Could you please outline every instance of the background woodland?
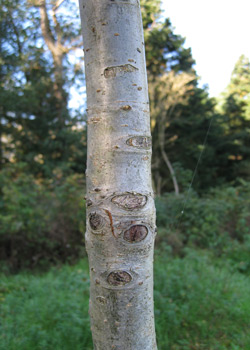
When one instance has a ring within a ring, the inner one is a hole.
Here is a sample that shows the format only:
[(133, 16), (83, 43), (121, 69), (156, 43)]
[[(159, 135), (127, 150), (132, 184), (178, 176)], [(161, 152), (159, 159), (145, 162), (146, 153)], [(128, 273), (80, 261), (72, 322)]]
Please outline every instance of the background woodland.
[[(186, 48), (184, 37), (175, 33), (169, 18), (163, 19), (159, 0), (141, 0), (147, 64), (153, 146), (152, 171), (154, 189), (156, 196), (158, 235), (156, 246), (156, 313), (160, 349), (232, 349), (250, 349), (250, 340), (246, 330), (249, 326), (250, 284), (247, 278), (250, 274), (250, 60), (242, 55), (235, 64), (230, 83), (217, 98), (210, 98), (207, 87), (200, 87), (191, 48)], [(55, 306), (55, 316), (61, 310), (56, 300), (67, 300), (67, 294), (57, 295), (46, 287), (53, 280), (63, 293), (65, 275), (71, 271), (70, 284), (77, 290), (85, 287), (87, 304), (87, 271), (84, 246), (85, 218), (85, 203), (84, 196), (86, 160), (86, 99), (84, 87), (83, 53), (78, 4), (71, 0), (1, 0), (0, 15), (0, 257), (4, 283), (0, 293), (4, 301), (7, 295), (20, 308), (15, 295), (23, 295), (19, 301), (28, 308), (25, 291), (33, 286), (36, 308), (42, 303), (38, 289), (44, 288)], [(65, 313), (75, 310), (71, 319), (72, 338), (64, 327), (58, 334), (40, 333), (44, 329), (49, 330), (56, 321), (45, 313), (36, 329), (25, 338), (25, 325), (20, 317), (29, 317), (21, 312), (15, 322), (21, 325), (22, 334), (12, 341), (6, 334), (15, 330), (10, 311), (12, 302), (3, 307), (4, 335), (0, 340), (0, 349), (83, 349), (91, 349), (90, 332), (80, 336), (82, 327), (89, 320), (77, 309), (77, 298), (67, 306)], [(33, 274), (46, 270), (53, 269), (42, 277), (38, 288)], [(84, 273), (83, 279), (78, 279), (78, 270)], [(73, 268), (61, 263), (77, 263)], [(165, 331), (166, 324), (171, 324), (169, 331)], [(38, 345), (42, 338), (45, 345)], [(198, 160), (199, 166), (193, 178)], [(77, 338), (80, 346), (73, 342)]]
[[(82, 43), (77, 3), (69, 1), (2, 0), (1, 15), (0, 118), (0, 243), (0, 258), (15, 268), (40, 264), (44, 260), (54, 262), (78, 257), (82, 250), (84, 229), (84, 176), (86, 165), (86, 124)], [(141, 2), (145, 37), (153, 145), (152, 173), (154, 189), (159, 203), (158, 224), (160, 228), (164, 227), (171, 235), (184, 236), (181, 242), (208, 245), (211, 236), (228, 236), (243, 241), (250, 224), (248, 196), (250, 188), (250, 63), (247, 57), (241, 56), (235, 65), (230, 82), (218, 99), (210, 98), (207, 89), (198, 86), (198, 77), (195, 71), (191, 49), (184, 46), (185, 41), (183, 37), (174, 33), (170, 19), (162, 19), (159, 1), (145, 0)], [(177, 224), (188, 193), (187, 204), (181, 225), (173, 230), (169, 226)], [(190, 191), (189, 186), (202, 150), (202, 157)], [(74, 95), (80, 96), (81, 107)], [(165, 232), (161, 238), (165, 239), (169, 235)], [(209, 233), (203, 232), (207, 224)], [(205, 138), (209, 128), (209, 134), (204, 145)]]

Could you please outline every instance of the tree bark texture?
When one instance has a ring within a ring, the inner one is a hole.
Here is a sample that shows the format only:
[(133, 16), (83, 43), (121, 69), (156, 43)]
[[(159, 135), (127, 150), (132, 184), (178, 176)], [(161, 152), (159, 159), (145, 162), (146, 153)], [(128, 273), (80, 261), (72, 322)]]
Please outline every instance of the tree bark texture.
[(95, 350), (156, 350), (153, 304), (153, 250), (155, 234), (155, 211), (151, 179), (151, 144), (149, 108), (143, 33), (139, 0), (80, 0), (80, 6), (85, 58), (85, 69), (87, 89), (88, 119), (87, 200), (87, 221), (86, 244), (89, 259), (91, 284), (90, 289), (90, 305), (91, 327)]

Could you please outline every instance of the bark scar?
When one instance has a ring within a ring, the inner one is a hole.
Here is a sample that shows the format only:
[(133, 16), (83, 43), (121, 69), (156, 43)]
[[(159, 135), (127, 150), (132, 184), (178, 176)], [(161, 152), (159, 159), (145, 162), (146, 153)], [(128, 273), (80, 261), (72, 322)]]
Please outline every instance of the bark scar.
[(138, 68), (130, 64), (123, 64), (125, 65), (115, 66), (105, 68), (104, 72), (104, 76), (105, 78), (109, 78), (123, 75), (126, 73), (134, 72), (138, 70)]
[(110, 222), (111, 231), (113, 236), (117, 239), (118, 237), (115, 235), (114, 230), (113, 221), (111, 213), (107, 210), (105, 208), (105, 212), (108, 214)]

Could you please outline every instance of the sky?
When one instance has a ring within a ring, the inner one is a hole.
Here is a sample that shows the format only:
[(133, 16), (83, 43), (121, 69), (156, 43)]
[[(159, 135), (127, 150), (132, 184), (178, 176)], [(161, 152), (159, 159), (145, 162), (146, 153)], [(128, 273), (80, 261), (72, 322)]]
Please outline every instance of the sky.
[(229, 82), (232, 71), (237, 60), (243, 54), (250, 58), (250, 0), (166, 0), (162, 0), (162, 6), (165, 16), (170, 18), (172, 24), (175, 29), (175, 33), (180, 35), (186, 38), (186, 42), (185, 47), (191, 47), (193, 57), (196, 62), (196, 67), (197, 74), (201, 77), (199, 86), (208, 85), (208, 89), (210, 97), (216, 97), (225, 89)]

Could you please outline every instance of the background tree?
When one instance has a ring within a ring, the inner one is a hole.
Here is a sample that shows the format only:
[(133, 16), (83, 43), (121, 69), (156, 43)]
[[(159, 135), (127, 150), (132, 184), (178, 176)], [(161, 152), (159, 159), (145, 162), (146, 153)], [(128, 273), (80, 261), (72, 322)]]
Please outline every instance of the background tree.
[[(198, 82), (198, 78), (193, 67), (194, 63), (190, 48), (185, 48), (185, 39), (179, 35), (175, 35), (169, 18), (162, 22), (160, 18), (161, 12), (160, 7), (158, 2), (146, 2), (142, 4), (146, 7), (143, 11), (148, 74), (149, 82), (149, 92), (151, 104), (151, 125), (153, 137), (153, 158), (152, 167), (155, 191), (159, 195), (174, 188), (176, 195), (185, 188), (187, 182), (191, 180), (190, 174), (193, 170), (198, 159), (205, 135), (204, 125), (207, 129), (209, 125), (206, 121), (214, 114), (214, 103), (210, 102), (207, 93), (197, 87)], [(192, 155), (188, 149), (190, 143), (182, 143), (183, 138), (187, 137), (192, 140)], [(188, 136), (180, 130), (182, 124), (189, 128)]]
[(236, 63), (231, 76), (231, 81), (219, 100), (219, 105), (218, 109), (221, 115), (220, 120), (223, 129), (222, 134), (223, 144), (224, 160), (219, 170), (220, 176), (223, 176), (226, 181), (234, 181), (238, 178), (242, 178), (249, 179), (250, 170), (249, 166), (250, 144), (249, 140), (250, 122), (250, 63), (248, 58), (242, 55)]
[(2, 123), (9, 138), (9, 148), (12, 142), (12, 156), (18, 161), (23, 161), (29, 163), (30, 171), (40, 176), (51, 176), (54, 167), (69, 168), (75, 171), (79, 169), (84, 170), (83, 162), (84, 156), (84, 132), (78, 132), (80, 126), (82, 130), (82, 118), (78, 112), (73, 117), (68, 108), (68, 102), (70, 87), (80, 73), (79, 64), (73, 65), (69, 62), (70, 52), (79, 46), (79, 28), (74, 19), (62, 14), (64, 4), (69, 13), (74, 13), (74, 3), (63, 2), (57, 3), (52, 1), (48, 3), (44, 1), (37, 2), (25, 1), (15, 1), (11, 3), (5, 0), (1, 9), (3, 18), (5, 18), (3, 30), (5, 30), (1, 43), (4, 54), (4, 66), (9, 68), (2, 73), (3, 82), (1, 94), (2, 100)]
[[(79, 217), (73, 199), (79, 203), (77, 199), (80, 194), (78, 186), (84, 187), (83, 174), (85, 170), (86, 149), (85, 122), (79, 111), (70, 110), (68, 104), (71, 88), (82, 75), (81, 65), (69, 54), (77, 48), (80, 30), (79, 19), (73, 20), (77, 17), (76, 6), (73, 2), (65, 2), (55, 9), (57, 21), (63, 32), (60, 43), (63, 42), (65, 50), (63, 55), (61, 71), (63, 78), (63, 83), (60, 88), (64, 99), (62, 107), (58, 105), (56, 77), (53, 56), (47, 46), (42, 32), (40, 10), (36, 3), (25, 1), (11, 1), (3, 0), (1, 8), (1, 63), (0, 67), (1, 77), (0, 93), (1, 147), (0, 215), (1, 219), (0, 231), (1, 259), (6, 260), (12, 269), (16, 270), (24, 266), (35, 266), (68, 259), (74, 259), (81, 254), (82, 240), (83, 221)], [(55, 46), (57, 41), (52, 9), (57, 4), (46, 1), (46, 7), (51, 31), (55, 37)], [(67, 209), (61, 207), (63, 202)], [(79, 205), (78, 210), (84, 210)], [(75, 17), (70, 15), (75, 13)]]
[(195, 76), (184, 72), (177, 74), (173, 71), (168, 72), (170, 73), (166, 73), (154, 81), (152, 81), (150, 85), (151, 107), (152, 118), (151, 119), (151, 127), (154, 137), (154, 143), (153, 147), (154, 151), (154, 158), (153, 169), (155, 169), (155, 178), (156, 182), (155, 185), (157, 194), (160, 195), (161, 193), (162, 186), (164, 186), (164, 180), (160, 175), (159, 170), (162, 166), (162, 161), (168, 169), (173, 182), (175, 192), (177, 196), (180, 191), (176, 175), (170, 160), (166, 152), (167, 147), (167, 143), (173, 141), (176, 137), (169, 138), (166, 130), (174, 120), (179, 117), (180, 109), (177, 112), (176, 107), (180, 104), (184, 105), (188, 100), (189, 95), (193, 88), (192, 82), (195, 80)]

